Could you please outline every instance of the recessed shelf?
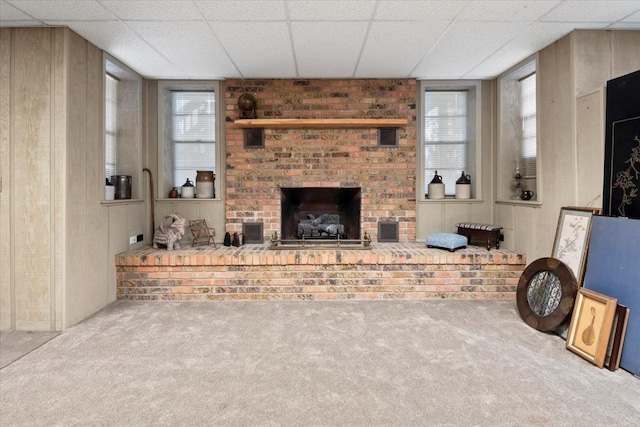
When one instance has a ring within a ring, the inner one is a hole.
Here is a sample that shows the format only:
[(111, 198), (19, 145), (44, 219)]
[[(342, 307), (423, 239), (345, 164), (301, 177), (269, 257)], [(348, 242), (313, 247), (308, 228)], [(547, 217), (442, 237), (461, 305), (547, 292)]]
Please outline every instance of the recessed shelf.
[(408, 119), (368, 119), (348, 118), (344, 119), (336, 118), (328, 118), (326, 119), (241, 119), (233, 121), (235, 125), (241, 128), (266, 128), (285, 129), (304, 128), (308, 129), (313, 128), (372, 128), (403, 127), (408, 124)]

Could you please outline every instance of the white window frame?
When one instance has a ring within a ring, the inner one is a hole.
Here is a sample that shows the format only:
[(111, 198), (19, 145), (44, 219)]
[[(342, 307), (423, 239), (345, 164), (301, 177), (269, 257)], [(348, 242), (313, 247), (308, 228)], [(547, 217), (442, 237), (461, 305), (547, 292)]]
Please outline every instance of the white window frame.
[[(119, 79), (108, 72), (104, 74), (105, 82), (105, 140), (104, 155), (105, 161), (104, 174), (106, 179), (110, 180), (112, 175), (117, 174), (117, 159), (118, 121), (117, 117), (118, 113), (118, 107), (117, 96)], [(111, 98), (109, 87), (109, 81), (112, 81), (115, 97)], [(112, 108), (111, 114), (108, 113)]]
[[(128, 175), (132, 177), (132, 199), (140, 200), (142, 193), (142, 116), (142, 77), (124, 64), (106, 53), (103, 53), (103, 104), (106, 104), (106, 78), (107, 74), (118, 80), (118, 90), (116, 112), (117, 116), (116, 121), (117, 125), (116, 134), (117, 141), (115, 157), (116, 175)], [(106, 107), (103, 116), (103, 137), (102, 176), (106, 176)], [(105, 192), (102, 190), (102, 198)]]
[[(159, 81), (158, 86), (158, 172), (159, 192), (157, 198), (162, 199), (168, 198), (168, 193), (174, 186), (172, 165), (170, 155), (171, 151), (169, 147), (173, 144), (172, 131), (172, 124), (171, 93), (177, 91), (213, 91), (216, 97), (215, 104), (215, 164), (211, 166), (215, 171), (216, 176), (215, 187), (215, 199), (221, 199), (223, 190), (220, 177), (223, 173), (223, 130), (225, 123), (223, 111), (224, 99), (221, 81)], [(194, 175), (192, 181), (196, 180)]]
[[(452, 196), (448, 196), (444, 199), (428, 199), (426, 195), (428, 190), (428, 183), (434, 176), (426, 176), (425, 165), (425, 91), (467, 91), (467, 170), (464, 170), (465, 175), (471, 175), (471, 200), (478, 200), (482, 198), (481, 155), (481, 138), (482, 110), (481, 106), (482, 82), (475, 80), (432, 81), (428, 80), (420, 80), (418, 87), (418, 108), (417, 115), (418, 119), (416, 124), (417, 132), (417, 179), (416, 188), (418, 200), (422, 201), (439, 203), (457, 200)], [(462, 169), (459, 174), (463, 173)]]
[[(537, 70), (538, 58), (537, 54), (526, 59), (502, 74), (498, 78), (498, 105), (497, 172), (497, 200), (502, 202), (525, 203), (541, 203), (542, 198), (540, 193), (541, 183), (540, 144), (539, 120), (536, 116), (536, 176), (526, 176), (520, 171), (522, 176), (519, 182), (522, 188), (534, 191), (534, 197), (528, 201), (524, 201), (514, 196), (516, 168), (520, 169), (520, 162), (523, 133), (523, 120), (521, 112), (521, 80), (535, 73), (537, 89), (539, 89), (537, 82), (539, 78)], [(536, 112), (540, 111), (540, 101), (537, 90), (536, 97)]]

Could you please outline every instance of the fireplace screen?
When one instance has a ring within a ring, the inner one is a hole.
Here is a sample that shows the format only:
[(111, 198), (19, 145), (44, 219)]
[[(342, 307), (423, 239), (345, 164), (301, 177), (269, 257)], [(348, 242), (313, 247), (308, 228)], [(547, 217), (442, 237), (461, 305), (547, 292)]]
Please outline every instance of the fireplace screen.
[(281, 188), (281, 233), (282, 239), (311, 239), (315, 238), (322, 239), (332, 238), (349, 239), (360, 239), (361, 188), (342, 188), (306, 187), (304, 188)]

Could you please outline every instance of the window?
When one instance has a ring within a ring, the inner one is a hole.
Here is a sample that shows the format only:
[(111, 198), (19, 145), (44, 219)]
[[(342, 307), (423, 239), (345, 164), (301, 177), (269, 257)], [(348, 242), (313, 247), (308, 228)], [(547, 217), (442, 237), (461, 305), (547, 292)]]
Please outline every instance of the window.
[(109, 179), (114, 175), (127, 175), (132, 177), (132, 198), (136, 199), (141, 197), (142, 151), (142, 78), (136, 73), (121, 63), (105, 53), (104, 58), (104, 148), (103, 169), (105, 177)]
[(442, 176), (442, 180), (445, 185), (445, 195), (455, 195), (455, 182), (459, 177), (462, 171), (468, 171), (467, 162), (467, 91), (425, 91), (425, 110), (424, 126), (425, 132), (425, 188), (428, 188), (428, 184), (436, 173)]
[(187, 178), (194, 182), (197, 170), (215, 170), (215, 91), (171, 91), (172, 158), (173, 168), (173, 187), (183, 186)]
[(476, 171), (481, 170), (477, 164), (479, 143), (476, 138), (480, 133), (477, 127), (480, 123), (479, 114), (479, 102), (480, 82), (432, 82), (422, 81), (421, 86), (422, 129), (420, 132), (422, 136), (421, 165), (419, 170), (421, 194), (428, 198), (428, 185), (436, 173), (441, 176), (445, 186), (445, 196), (455, 196), (455, 184), (463, 172), (472, 177), (472, 197), (479, 197), (478, 177)]
[(519, 167), (522, 177), (526, 179), (536, 177), (537, 136), (536, 123), (536, 77), (535, 73), (520, 80), (520, 104), (521, 132), (519, 152)]
[(116, 174), (117, 131), (117, 103), (118, 81), (116, 78), (106, 73), (105, 78), (105, 165), (105, 177), (111, 180), (111, 176)]
[[(197, 170), (211, 170), (217, 175), (220, 169), (221, 134), (223, 126), (218, 126), (221, 115), (220, 84), (216, 81), (161, 81), (158, 85), (158, 122), (159, 148), (158, 152), (160, 169), (159, 178), (159, 197), (167, 197), (170, 190), (174, 187), (182, 187), (188, 179), (195, 184)], [(220, 183), (217, 179), (214, 183), (216, 187), (215, 195), (220, 195)]]
[(534, 56), (512, 68), (498, 78), (499, 115), (498, 120), (498, 200), (521, 200), (522, 190), (533, 190), (533, 201), (539, 201), (537, 188), (538, 178), (537, 134), (536, 60)]

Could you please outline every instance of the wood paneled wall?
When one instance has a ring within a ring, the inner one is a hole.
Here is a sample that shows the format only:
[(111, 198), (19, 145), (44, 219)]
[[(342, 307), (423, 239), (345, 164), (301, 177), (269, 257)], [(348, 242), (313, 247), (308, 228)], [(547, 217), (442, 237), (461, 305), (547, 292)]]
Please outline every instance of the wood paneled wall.
[(496, 208), (496, 222), (505, 227), (505, 247), (524, 253), (529, 261), (551, 255), (560, 208), (564, 206), (601, 206), (603, 164), (604, 160), (604, 114), (602, 89), (608, 80), (640, 69), (640, 31), (615, 31), (577, 30), (540, 51), (538, 68), (539, 78), (538, 94), (540, 98), (538, 147), (541, 205), (535, 206), (516, 203), (497, 203)]
[(62, 330), (77, 323), (115, 299), (115, 278), (114, 255), (128, 249), (128, 232), (135, 227), (142, 229), (144, 205), (140, 203), (102, 204), (104, 187), (103, 134), (103, 53), (67, 28), (0, 28), (0, 169), (2, 184), (0, 197), (0, 330)]

